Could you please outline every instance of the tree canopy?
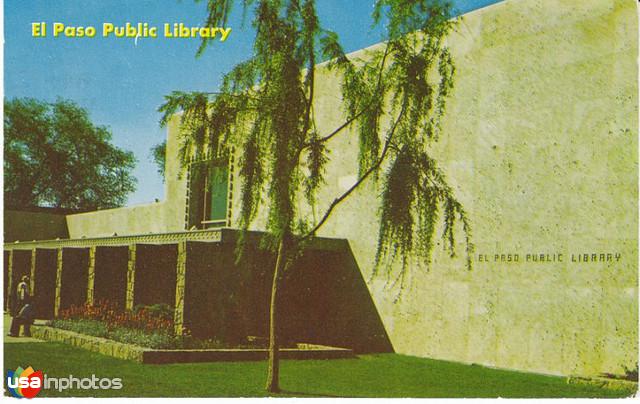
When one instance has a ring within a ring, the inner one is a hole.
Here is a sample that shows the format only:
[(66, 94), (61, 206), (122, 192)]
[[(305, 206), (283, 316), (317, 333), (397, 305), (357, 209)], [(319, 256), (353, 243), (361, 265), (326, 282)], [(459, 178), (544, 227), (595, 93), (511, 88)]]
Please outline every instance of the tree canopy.
[(106, 127), (93, 125), (87, 111), (70, 100), (61, 100), (51, 103), (29, 98), (15, 98), (4, 102), (4, 184), (5, 206), (10, 207), (51, 207), (81, 209), (96, 209), (122, 206), (126, 201), (127, 195), (135, 190), (136, 179), (130, 174), (136, 161), (132, 152), (122, 150), (111, 143), (112, 135)]

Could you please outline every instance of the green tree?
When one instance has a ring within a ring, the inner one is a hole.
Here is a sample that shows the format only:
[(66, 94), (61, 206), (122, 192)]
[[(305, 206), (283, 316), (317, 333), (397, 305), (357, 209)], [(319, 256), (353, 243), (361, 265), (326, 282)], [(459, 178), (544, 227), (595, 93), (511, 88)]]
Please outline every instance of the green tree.
[[(449, 4), (434, 0), (376, 0), (373, 17), (375, 25), (386, 21), (387, 40), (360, 60), (352, 60), (345, 55), (336, 34), (321, 27), (316, 13), (315, 0), (243, 0), (244, 12), (253, 11), (256, 36), (252, 57), (225, 74), (218, 92), (173, 92), (159, 109), (164, 115), (160, 124), (166, 124), (172, 115), (181, 110), (181, 158), (186, 165), (192, 152), (224, 157), (233, 148), (238, 152), (241, 200), (240, 225), (245, 231), (262, 208), (267, 214), (266, 235), (272, 249), (277, 252), (271, 291), (268, 375), (266, 389), (274, 393), (279, 390), (278, 292), (285, 274), (306, 242), (324, 225), (337, 206), (368, 180), (378, 180), (380, 193), (380, 223), (375, 272), (383, 268), (389, 271), (396, 261), (400, 264), (399, 277), (402, 289), (411, 256), (422, 257), (428, 263), (433, 249), (436, 230), (442, 222), (444, 243), (453, 257), (454, 251), (454, 224), (460, 220), (465, 235), (468, 267), (472, 248), (469, 220), (434, 159), (429, 155), (429, 146), (441, 136), (440, 120), (445, 111), (446, 100), (453, 86), (454, 64), (444, 40), (454, 25)], [(324, 185), (324, 167), (328, 160), (328, 145), (337, 136), (355, 132), (359, 139), (359, 176), (355, 184), (333, 200), (315, 223), (296, 209), (301, 199), (315, 207), (317, 190)], [(313, 114), (316, 65), (319, 58), (330, 61), (328, 66), (342, 83), (344, 122), (328, 133), (317, 133)], [(206, 25), (225, 26), (234, 0), (209, 1)], [(209, 43), (205, 39), (199, 50), (200, 55)]]
[(162, 142), (153, 146), (150, 151), (152, 160), (156, 165), (158, 174), (159, 174), (164, 182), (165, 169), (166, 159), (166, 140)]
[(111, 144), (111, 134), (106, 127), (94, 125), (90, 120), (87, 111), (71, 101), (61, 100), (51, 103), (28, 98), (17, 98), (4, 102), (4, 193), (6, 206), (17, 207), (47, 206), (64, 208), (87, 209), (109, 208), (121, 206), (126, 202), (127, 194), (135, 190), (136, 179), (130, 174), (136, 163), (133, 153), (121, 150)]

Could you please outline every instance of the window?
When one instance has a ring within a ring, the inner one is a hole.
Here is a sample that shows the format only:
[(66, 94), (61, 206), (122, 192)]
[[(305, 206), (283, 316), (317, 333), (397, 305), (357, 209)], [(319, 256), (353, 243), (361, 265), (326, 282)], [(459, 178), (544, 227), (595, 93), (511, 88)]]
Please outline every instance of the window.
[(189, 170), (189, 186), (187, 198), (187, 229), (201, 229), (228, 226), (229, 208), (229, 170), (227, 160), (203, 160), (191, 162)]
[(207, 213), (202, 224), (211, 223), (226, 222), (227, 216), (228, 188), (228, 166), (216, 166), (210, 168), (208, 177), (205, 180), (205, 199), (204, 203)]

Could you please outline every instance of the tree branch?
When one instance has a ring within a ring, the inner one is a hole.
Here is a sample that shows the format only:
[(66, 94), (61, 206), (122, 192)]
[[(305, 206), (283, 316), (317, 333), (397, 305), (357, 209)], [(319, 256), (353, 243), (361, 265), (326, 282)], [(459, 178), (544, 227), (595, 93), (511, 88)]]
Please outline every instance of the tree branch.
[[(309, 130), (311, 118), (311, 111), (313, 103), (314, 92), (315, 72), (315, 61), (313, 49), (311, 48), (309, 58), (310, 56), (310, 70), (307, 75), (308, 81), (307, 85), (309, 86), (309, 94), (306, 107), (305, 116), (305, 122), (303, 128), (303, 136), (306, 136), (307, 131)], [(298, 155), (301, 153), (299, 151)]]
[(335, 207), (349, 196), (353, 192), (375, 171), (380, 167), (386, 156), (392, 142), (393, 135), (394, 135), (398, 125), (402, 118), (407, 107), (404, 104), (390, 131), (384, 146), (380, 157), (375, 164), (366, 171), (364, 175), (361, 176), (355, 184), (354, 184), (346, 191), (332, 202), (320, 221), (314, 227), (314, 228), (301, 238), (301, 241), (313, 236), (324, 224), (327, 221)]
[[(356, 114), (350, 118), (337, 128), (329, 134), (325, 136), (318, 139), (319, 142), (325, 142), (329, 140), (342, 131), (350, 125), (367, 111), (372, 106), (373, 102), (371, 101), (360, 111)], [(387, 57), (389, 53), (389, 46), (390, 45), (386, 44), (385, 51), (381, 63), (377, 81), (376, 89), (376, 93), (379, 92), (382, 81), (383, 71), (384, 73), (384, 67)], [(298, 154), (298, 155), (306, 148), (310, 147), (312, 143), (306, 143), (302, 145), (301, 149)]]

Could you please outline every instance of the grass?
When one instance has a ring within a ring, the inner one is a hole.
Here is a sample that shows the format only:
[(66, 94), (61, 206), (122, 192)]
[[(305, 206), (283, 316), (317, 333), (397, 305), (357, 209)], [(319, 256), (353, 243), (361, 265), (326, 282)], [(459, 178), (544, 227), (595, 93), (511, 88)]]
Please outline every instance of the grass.
[[(362, 355), (357, 359), (296, 361), (292, 360), (281, 361), (281, 384), (283, 396), (356, 397), (626, 397), (635, 391), (610, 390), (588, 385), (567, 384), (565, 378), (507, 371), (393, 354)], [(93, 374), (100, 378), (121, 378), (124, 386), (122, 390), (42, 390), (38, 396), (88, 396), (169, 397), (258, 397), (265, 396), (263, 389), (266, 372), (266, 362), (239, 362), (157, 365), (146, 365), (113, 358), (57, 343), (24, 343), (20, 344), (4, 344), (4, 371), (30, 365), (37, 370), (41, 370), (50, 377), (89, 377)]]

